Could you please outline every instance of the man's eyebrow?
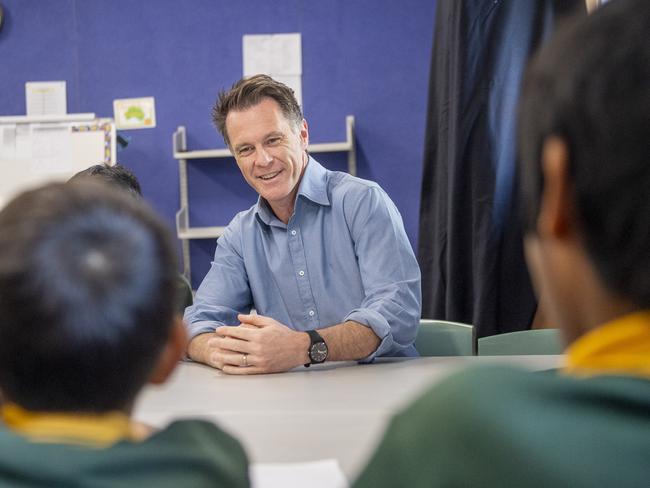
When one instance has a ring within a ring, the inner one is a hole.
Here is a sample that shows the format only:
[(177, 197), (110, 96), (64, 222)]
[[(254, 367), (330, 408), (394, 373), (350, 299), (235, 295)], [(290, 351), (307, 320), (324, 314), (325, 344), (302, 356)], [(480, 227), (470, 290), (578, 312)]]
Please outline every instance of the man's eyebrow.
[(252, 144), (245, 142), (237, 144), (233, 147), (234, 150), (238, 150), (246, 146), (250, 146)]
[[(285, 133), (281, 131), (273, 131), (268, 133), (263, 136), (263, 140), (265, 140), (272, 137), (279, 137), (283, 138), (287, 136), (286, 135)], [(233, 150), (238, 150), (246, 146), (254, 146), (254, 144), (252, 143), (246, 142), (242, 142), (233, 146)]]

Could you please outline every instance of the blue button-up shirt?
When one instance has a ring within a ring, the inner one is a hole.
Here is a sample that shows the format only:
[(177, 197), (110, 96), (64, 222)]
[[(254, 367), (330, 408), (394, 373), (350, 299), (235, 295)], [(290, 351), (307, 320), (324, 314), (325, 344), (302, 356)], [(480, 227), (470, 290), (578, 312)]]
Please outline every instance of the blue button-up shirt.
[(251, 307), (297, 331), (324, 328), (350, 320), (369, 326), (381, 340), (379, 347), (366, 361), (378, 356), (417, 356), (414, 344), (421, 311), (420, 271), (397, 209), (386, 193), (375, 183), (354, 177), (346, 173), (327, 170), (310, 157), (299, 187), (293, 215), (287, 225), (277, 218), (262, 198), (249, 210), (237, 214), (219, 239), (211, 268), (197, 291), (194, 304), (185, 311), (185, 319), (191, 337), (210, 331), (221, 325), (238, 325), (237, 314), (250, 312)]

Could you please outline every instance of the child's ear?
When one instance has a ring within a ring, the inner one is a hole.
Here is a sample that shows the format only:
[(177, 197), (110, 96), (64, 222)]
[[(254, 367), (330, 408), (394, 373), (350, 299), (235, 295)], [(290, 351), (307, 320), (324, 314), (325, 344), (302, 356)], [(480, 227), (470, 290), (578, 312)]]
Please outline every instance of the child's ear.
[(569, 153), (565, 140), (554, 136), (545, 141), (542, 153), (542, 167), (544, 178), (544, 188), (542, 192), (540, 208), (537, 224), (537, 232), (540, 237), (550, 237), (563, 240), (568, 237), (572, 237), (575, 229), (572, 188), (569, 177)]
[(172, 325), (170, 328), (168, 339), (160, 354), (157, 362), (148, 381), (153, 384), (161, 384), (165, 382), (184, 355), (187, 345), (187, 336), (185, 327), (181, 316), (175, 313)]

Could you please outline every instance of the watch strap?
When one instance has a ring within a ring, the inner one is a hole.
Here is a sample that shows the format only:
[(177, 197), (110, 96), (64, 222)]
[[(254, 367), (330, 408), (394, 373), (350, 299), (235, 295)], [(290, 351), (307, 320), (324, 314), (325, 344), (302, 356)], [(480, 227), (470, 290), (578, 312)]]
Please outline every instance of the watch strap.
[(303, 365), (306, 367), (308, 367), (316, 362), (311, 358), (311, 350), (313, 345), (320, 342), (326, 344), (324, 340), (320, 334), (315, 330), (309, 330), (305, 331), (309, 336), (310, 338), (310, 343), (308, 347), (308, 351), (307, 351), (310, 362)]

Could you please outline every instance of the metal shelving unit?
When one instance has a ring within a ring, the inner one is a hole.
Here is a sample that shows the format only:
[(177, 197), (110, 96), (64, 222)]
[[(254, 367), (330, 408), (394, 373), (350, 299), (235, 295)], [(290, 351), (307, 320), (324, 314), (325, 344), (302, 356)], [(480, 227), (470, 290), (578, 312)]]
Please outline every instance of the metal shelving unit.
[[(217, 238), (222, 235), (225, 227), (219, 226), (192, 227), (189, 220), (189, 193), (187, 173), (187, 165), (189, 160), (196, 159), (216, 159), (233, 157), (229, 149), (187, 150), (186, 126), (178, 126), (173, 135), (173, 157), (178, 161), (179, 173), (180, 208), (176, 214), (176, 229), (178, 238), (182, 241), (183, 267), (183, 274), (191, 280), (191, 272), (189, 246), (189, 241), (193, 239), (202, 239)], [(356, 157), (354, 141), (354, 116), (348, 115), (346, 119), (346, 141), (342, 142), (309, 144), (307, 150), (311, 153), (346, 152), (348, 156), (348, 172), (356, 176)]]

